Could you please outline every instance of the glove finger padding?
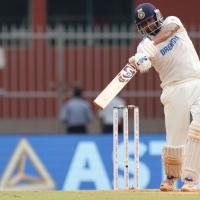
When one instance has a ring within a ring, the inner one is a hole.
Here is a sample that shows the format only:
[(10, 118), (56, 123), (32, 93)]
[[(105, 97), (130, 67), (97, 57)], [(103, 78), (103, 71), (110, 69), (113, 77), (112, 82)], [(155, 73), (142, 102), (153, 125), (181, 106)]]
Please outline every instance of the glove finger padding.
[(134, 62), (138, 70), (142, 73), (147, 72), (152, 66), (150, 59), (144, 54), (140, 53), (136, 53), (135, 56), (130, 58), (129, 60), (130, 64), (134, 59)]

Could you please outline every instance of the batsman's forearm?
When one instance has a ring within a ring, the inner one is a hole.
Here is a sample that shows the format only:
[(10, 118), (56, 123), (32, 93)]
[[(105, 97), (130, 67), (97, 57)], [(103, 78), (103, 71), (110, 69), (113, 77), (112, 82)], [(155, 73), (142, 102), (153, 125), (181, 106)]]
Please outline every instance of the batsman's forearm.
[(154, 45), (156, 45), (163, 42), (173, 35), (175, 33), (172, 31), (166, 31), (162, 33), (157, 35), (153, 40), (154, 41)]
[(167, 40), (169, 38), (175, 33), (176, 33), (179, 28), (180, 28), (177, 24), (173, 23), (170, 24), (160, 30), (160, 32), (154, 37), (153, 41), (155, 45), (156, 45)]
[(159, 43), (163, 42), (169, 38), (172, 34), (169, 32), (167, 32), (161, 35), (158, 35), (158, 37), (156, 37), (153, 39), (154, 43), (154, 45), (161, 44)]

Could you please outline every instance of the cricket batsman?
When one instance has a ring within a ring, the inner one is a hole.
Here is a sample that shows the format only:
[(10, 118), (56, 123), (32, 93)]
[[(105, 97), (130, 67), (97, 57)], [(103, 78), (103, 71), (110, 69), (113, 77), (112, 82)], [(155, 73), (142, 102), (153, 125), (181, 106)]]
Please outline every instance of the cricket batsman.
[(161, 183), (160, 188), (161, 191), (173, 191), (175, 182), (180, 179), (184, 182), (181, 191), (191, 192), (197, 190), (197, 185), (199, 181), (200, 169), (200, 62), (198, 56), (185, 28), (179, 18), (174, 16), (169, 16), (164, 19), (160, 11), (153, 5), (149, 3), (144, 3), (137, 6), (135, 10), (135, 21), (138, 31), (142, 34), (143, 39), (139, 44), (137, 48), (137, 53), (129, 59), (129, 63), (135, 66), (140, 73), (147, 72), (152, 66), (158, 72), (161, 82), (162, 93), (160, 99), (164, 107), (165, 122), (166, 130), (166, 146), (163, 147), (162, 158), (166, 175), (166, 179)]

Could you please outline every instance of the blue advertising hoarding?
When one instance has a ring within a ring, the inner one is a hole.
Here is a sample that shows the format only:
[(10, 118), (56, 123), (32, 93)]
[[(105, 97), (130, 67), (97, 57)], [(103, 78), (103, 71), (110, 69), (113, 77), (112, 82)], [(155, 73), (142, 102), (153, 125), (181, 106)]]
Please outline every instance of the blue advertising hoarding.
[[(35, 152), (55, 183), (57, 190), (69, 190), (92, 189), (105, 190), (113, 188), (112, 184), (113, 178), (113, 169), (112, 158), (113, 140), (112, 135), (46, 135), (42, 136), (0, 136), (0, 176), (2, 177), (5, 170), (12, 156), (14, 151), (22, 138), (25, 138)], [(140, 188), (158, 188), (163, 177), (163, 171), (160, 157), (162, 148), (165, 143), (165, 134), (141, 134), (140, 139)], [(129, 156), (130, 164), (129, 168), (130, 172), (130, 188), (134, 183), (134, 149), (133, 138), (130, 136), (129, 145)], [(119, 143), (119, 179), (120, 187), (123, 187), (123, 141), (120, 134)], [(36, 177), (37, 173), (32, 162), (27, 162), (25, 167), (26, 173)]]

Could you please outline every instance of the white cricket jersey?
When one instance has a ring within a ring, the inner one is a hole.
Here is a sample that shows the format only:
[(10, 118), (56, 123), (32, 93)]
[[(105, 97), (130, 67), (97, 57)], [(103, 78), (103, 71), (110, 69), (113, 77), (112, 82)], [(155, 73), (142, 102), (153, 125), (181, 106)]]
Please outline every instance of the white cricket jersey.
[[(176, 23), (180, 27), (177, 32), (165, 41), (157, 45), (156, 45), (159, 50), (155, 57), (152, 58), (152, 64), (156, 70), (159, 74), (161, 82), (161, 87), (163, 88), (167, 85), (175, 84), (177, 83), (186, 81), (195, 78), (200, 78), (200, 62), (198, 56), (194, 47), (188, 35), (186, 30), (181, 22), (178, 18), (174, 16), (170, 16), (165, 19), (163, 23), (163, 27), (171, 23)], [(140, 44), (138, 50), (138, 52), (140, 48)]]

